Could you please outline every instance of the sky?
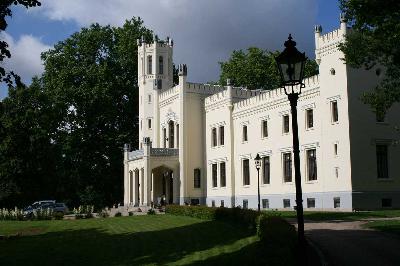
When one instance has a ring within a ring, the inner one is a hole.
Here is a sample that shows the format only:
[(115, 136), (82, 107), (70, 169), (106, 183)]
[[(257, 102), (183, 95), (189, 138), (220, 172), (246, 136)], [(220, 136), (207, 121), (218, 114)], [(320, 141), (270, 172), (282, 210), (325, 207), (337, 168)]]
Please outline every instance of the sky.
[[(43, 73), (43, 66), (40, 56), (41, 52), (51, 49), (58, 42), (67, 38), (73, 33), (93, 23), (105, 25), (121, 26), (125, 20), (134, 17), (141, 17), (146, 27), (152, 29), (161, 38), (172, 37), (174, 41), (174, 63), (179, 64), (184, 63), (188, 65), (188, 81), (204, 83), (218, 80), (220, 68), (218, 62), (227, 60), (233, 50), (244, 49), (254, 46), (273, 51), (283, 49), (283, 44), (290, 32), (297, 43), (299, 50), (305, 51), (308, 57), (314, 58), (314, 24), (321, 24), (325, 33), (339, 27), (339, 15), (338, 0), (200, 0), (62, 0), (42, 0), (42, 6), (28, 9), (18, 6), (13, 8), (13, 17), (7, 19), (8, 27), (0, 36), (1, 40), (6, 40), (9, 44), (12, 57), (4, 62), (6, 69), (11, 69), (20, 75), (25, 83), (29, 84), (32, 77)], [(0, 88), (0, 99), (7, 95), (7, 90), (3, 84)]]

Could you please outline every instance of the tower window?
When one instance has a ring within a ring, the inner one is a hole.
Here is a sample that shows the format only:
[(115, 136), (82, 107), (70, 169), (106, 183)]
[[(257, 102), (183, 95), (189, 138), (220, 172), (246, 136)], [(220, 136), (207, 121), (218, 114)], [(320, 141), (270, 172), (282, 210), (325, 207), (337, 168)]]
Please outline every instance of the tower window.
[(152, 73), (152, 56), (151, 55), (147, 57), (148, 61), (147, 59), (148, 63), (148, 74), (151, 75)]
[(212, 128), (211, 141), (212, 142), (211, 145), (213, 147), (217, 146), (217, 132), (216, 128)]
[(224, 126), (220, 126), (219, 129), (219, 143), (220, 145), (224, 145)]
[(336, 142), (334, 145), (334, 155), (337, 156), (338, 154), (338, 145)]
[(249, 159), (243, 159), (242, 163), (243, 179), (243, 185), (250, 185), (250, 174), (249, 163)]
[(267, 120), (263, 120), (265, 121), (262, 121), (262, 137), (264, 138), (268, 137), (268, 124)]
[(159, 74), (162, 75), (163, 75), (164, 69), (163, 61), (163, 57), (161, 56), (159, 56)]
[(270, 184), (270, 157), (268, 156), (262, 158), (263, 176), (263, 184)]
[(152, 101), (152, 96), (150, 93), (148, 96), (148, 103), (151, 103)]
[(313, 117), (313, 109), (307, 109), (306, 112), (306, 128), (308, 129), (313, 128), (314, 125), (313, 120), (314, 120)]
[(242, 140), (243, 142), (248, 141), (248, 136), (247, 125), (244, 125), (243, 128), (242, 136)]
[(291, 154), (290, 152), (288, 153), (284, 153), (283, 156), (283, 168), (284, 182), (292, 182), (292, 165)]
[(283, 118), (283, 133), (289, 133), (289, 115), (284, 115)]
[(338, 122), (338, 105), (337, 101), (332, 101), (331, 104), (331, 108), (332, 122)]
[(152, 120), (150, 119), (148, 119), (148, 129), (151, 129), (152, 127)]

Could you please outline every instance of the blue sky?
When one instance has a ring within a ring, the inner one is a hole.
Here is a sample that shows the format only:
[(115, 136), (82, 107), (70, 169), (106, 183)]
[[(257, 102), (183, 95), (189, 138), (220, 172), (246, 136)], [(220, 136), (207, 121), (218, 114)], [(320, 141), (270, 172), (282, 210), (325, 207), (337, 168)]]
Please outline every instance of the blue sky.
[[(154, 30), (161, 37), (171, 36), (175, 40), (174, 59), (175, 63), (187, 63), (189, 70), (189, 80), (196, 82), (205, 82), (219, 79), (219, 62), (227, 59), (233, 49), (245, 49), (250, 46), (255, 46), (270, 50), (281, 50), (283, 41), (287, 38), (287, 33), (292, 33), (300, 49), (304, 50), (310, 58), (314, 57), (313, 24), (321, 24), (325, 33), (339, 26), (339, 9), (337, 0), (249, 0), (245, 1), (237, 0), (204, 0), (200, 1), (180, 0), (73, 0), (42, 0), (42, 6), (38, 8), (27, 9), (19, 7), (13, 9), (13, 17), (8, 20), (9, 26), (1, 38), (7, 40), (11, 47), (12, 58), (6, 62), (6, 67), (14, 70), (21, 75), (24, 81), (28, 83), (33, 75), (39, 75), (43, 70), (40, 59), (40, 53), (51, 48), (57, 42), (63, 40), (81, 28), (95, 22), (120, 26), (125, 20), (133, 16), (140, 16), (144, 21), (146, 26)], [(6, 95), (6, 87), (0, 86), (0, 99)]]

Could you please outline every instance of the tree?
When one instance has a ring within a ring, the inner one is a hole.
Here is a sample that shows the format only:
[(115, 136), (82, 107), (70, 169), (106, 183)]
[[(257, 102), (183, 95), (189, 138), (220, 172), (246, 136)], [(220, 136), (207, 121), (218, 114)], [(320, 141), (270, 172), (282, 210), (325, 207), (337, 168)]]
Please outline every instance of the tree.
[[(4, 100), (0, 122), (6, 129), (1, 131), (0, 148), (0, 191), (2, 182), (14, 189), (4, 197), (0, 198), (0, 202), (10, 202), (11, 197), (16, 202), (28, 203), (32, 198), (39, 199), (45, 197), (65, 200), (72, 205), (96, 201), (98, 205), (119, 203), (122, 198), (123, 186), (123, 157), (122, 148), (124, 143), (131, 143), (137, 146), (138, 126), (137, 45), (136, 40), (144, 36), (147, 41), (152, 40), (152, 32), (144, 27), (141, 19), (132, 18), (119, 28), (95, 24), (76, 33), (65, 40), (58, 43), (50, 50), (42, 54), (44, 65), (44, 72), (40, 78), (35, 79), (31, 86), (22, 88), (10, 89), (10, 96)], [(22, 186), (20, 180), (35, 185), (36, 194), (26, 197), (29, 187)], [(13, 172), (13, 160), (22, 166), (17, 167), (18, 175)], [(25, 152), (25, 147), (32, 147), (29, 154)], [(47, 161), (51, 164), (48, 168), (42, 163)], [(41, 99), (40, 104), (36, 104), (37, 99)], [(44, 157), (48, 153), (50, 158)]]
[[(270, 90), (279, 87), (280, 81), (279, 74), (275, 60), (275, 58), (280, 52), (270, 52), (254, 47), (249, 47), (245, 53), (243, 50), (237, 50), (233, 51), (228, 61), (226, 62), (220, 62), (221, 71), (219, 83), (225, 85), (227, 79), (231, 79), (235, 85), (247, 87), (249, 89), (261, 89)], [(318, 74), (318, 66), (314, 60), (307, 60), (305, 68), (305, 76), (307, 77)]]
[(353, 67), (369, 69), (379, 64), (385, 71), (385, 77), (373, 91), (368, 92), (363, 95), (364, 102), (370, 105), (377, 114), (381, 116), (385, 114), (392, 104), (400, 101), (400, 1), (396, 0), (379, 1), (377, 0), (340, 0), (340, 6), (353, 30), (346, 37), (346, 41), (339, 48), (344, 52), (346, 63)]
[[(32, 7), (39, 6), (42, 4), (37, 0), (2, 0), (2, 2), (0, 5), (0, 32), (6, 30), (7, 26), (6, 17), (12, 17), (12, 12), (10, 6), (14, 4), (15, 5), (21, 5), (27, 8)], [(17, 85), (22, 85), (20, 81), (20, 77), (11, 70), (8, 74), (3, 67), (0, 66), (0, 82), (5, 82), (11, 86), (13, 77)], [(0, 64), (6, 58), (10, 58), (11, 54), (8, 48), (8, 43), (2, 40), (0, 42)]]

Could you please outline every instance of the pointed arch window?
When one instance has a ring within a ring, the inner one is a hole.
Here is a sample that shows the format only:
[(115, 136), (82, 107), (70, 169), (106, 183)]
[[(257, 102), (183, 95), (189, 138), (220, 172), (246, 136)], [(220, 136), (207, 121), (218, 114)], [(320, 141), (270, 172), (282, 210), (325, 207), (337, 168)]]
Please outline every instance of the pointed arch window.
[(150, 54), (147, 58), (148, 64), (148, 74), (151, 75), (152, 73), (152, 60), (153, 62), (152, 57)]

